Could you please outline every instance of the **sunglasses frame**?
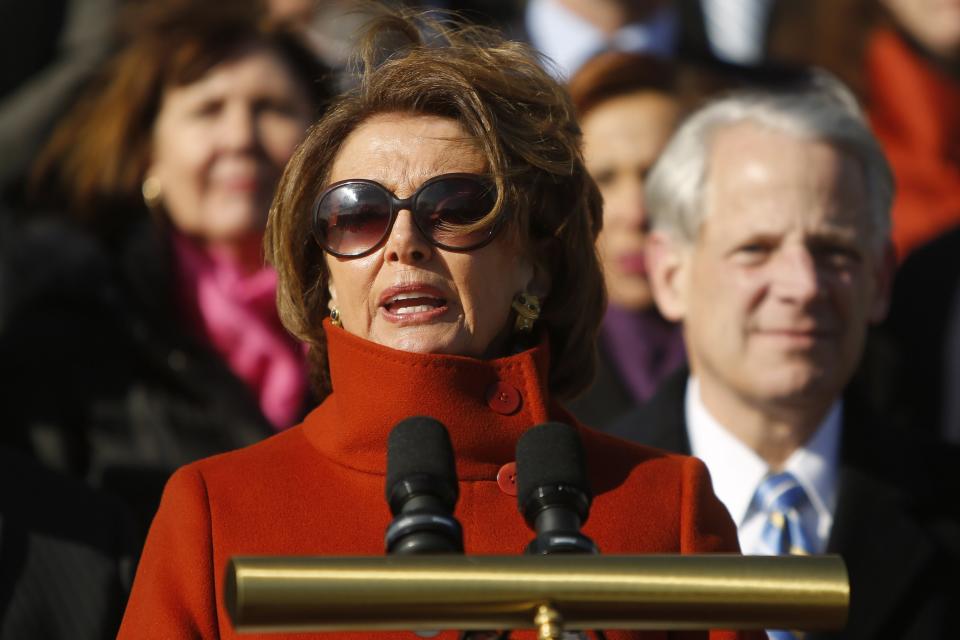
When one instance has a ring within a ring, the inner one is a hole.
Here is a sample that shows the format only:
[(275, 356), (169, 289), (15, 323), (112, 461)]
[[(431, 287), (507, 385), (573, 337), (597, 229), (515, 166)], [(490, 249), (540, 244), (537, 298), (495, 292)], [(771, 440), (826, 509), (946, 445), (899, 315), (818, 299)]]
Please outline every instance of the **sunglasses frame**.
[[(438, 182), (448, 179), (467, 179), (488, 188), (495, 190), (495, 184), (478, 174), (468, 173), (448, 173), (435, 176), (425, 181), (407, 198), (399, 198), (385, 186), (373, 180), (365, 179), (347, 179), (330, 184), (317, 198), (313, 207), (312, 220), (312, 235), (322, 250), (336, 257), (346, 259), (359, 258), (369, 255), (378, 249), (389, 236), (401, 210), (408, 210), (411, 214), (415, 226), (423, 238), (432, 246), (447, 251), (464, 253), (480, 249), (494, 240), (503, 226), (505, 216), (502, 210), (490, 226), (486, 237), (479, 242), (466, 247), (457, 247), (444, 244), (432, 238), (428, 230), (424, 230), (415, 212), (416, 200), (426, 188)], [(324, 199), (337, 188), (351, 184), (373, 185), (387, 196), (390, 209), (388, 223), (381, 237), (368, 249), (356, 254), (346, 254), (331, 250), (322, 241), (318, 231), (319, 225), (320, 207)]]

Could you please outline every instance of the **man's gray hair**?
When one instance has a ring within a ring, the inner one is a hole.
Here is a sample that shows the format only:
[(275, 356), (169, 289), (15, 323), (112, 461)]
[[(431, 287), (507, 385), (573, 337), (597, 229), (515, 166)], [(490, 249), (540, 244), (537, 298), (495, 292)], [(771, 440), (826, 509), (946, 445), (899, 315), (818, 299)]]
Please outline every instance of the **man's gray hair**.
[(840, 81), (825, 72), (817, 71), (801, 84), (788, 89), (736, 91), (711, 101), (689, 116), (674, 134), (652, 170), (646, 186), (646, 205), (652, 228), (690, 244), (697, 238), (706, 213), (706, 184), (712, 139), (720, 129), (741, 123), (752, 123), (804, 139), (820, 140), (834, 145), (855, 158), (862, 167), (868, 199), (870, 229), (874, 247), (879, 251), (887, 244), (890, 230), (890, 209), (894, 193), (893, 175), (884, 155), (853, 95)]

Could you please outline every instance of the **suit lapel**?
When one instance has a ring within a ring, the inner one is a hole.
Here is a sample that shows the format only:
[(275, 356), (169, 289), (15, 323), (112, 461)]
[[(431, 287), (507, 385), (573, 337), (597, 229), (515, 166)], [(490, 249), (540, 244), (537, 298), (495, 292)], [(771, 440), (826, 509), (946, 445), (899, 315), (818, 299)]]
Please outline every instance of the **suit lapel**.
[(597, 365), (594, 381), (586, 392), (567, 404), (567, 408), (583, 423), (598, 430), (607, 431), (614, 422), (629, 412), (637, 404), (632, 395), (623, 382), (605, 348), (598, 339)]
[(902, 442), (888, 441), (883, 427), (862, 413), (855, 402), (847, 401), (845, 405), (837, 505), (827, 551), (840, 554), (846, 563), (851, 585), (851, 600), (847, 629), (841, 637), (851, 639), (879, 637), (903, 603), (911, 600), (909, 591), (934, 560), (937, 550), (911, 511), (911, 493), (893, 462), (903, 455)]
[(851, 639), (879, 637), (889, 616), (896, 612), (898, 603), (908, 601), (907, 592), (933, 558), (935, 550), (927, 537), (909, 516), (896, 490), (855, 468), (844, 465), (841, 470), (838, 503), (827, 551), (843, 555), (851, 581), (851, 602), (847, 630), (842, 637)]
[(610, 432), (614, 435), (649, 446), (673, 452), (690, 455), (690, 447), (685, 418), (685, 395), (689, 371), (685, 366), (663, 381), (660, 389), (650, 401), (615, 424)]

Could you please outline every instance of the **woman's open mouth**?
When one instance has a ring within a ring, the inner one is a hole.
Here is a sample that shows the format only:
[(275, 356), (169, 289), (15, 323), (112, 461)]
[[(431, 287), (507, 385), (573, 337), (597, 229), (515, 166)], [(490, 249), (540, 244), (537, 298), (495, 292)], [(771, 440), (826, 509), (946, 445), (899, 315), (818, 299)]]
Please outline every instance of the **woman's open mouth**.
[(448, 308), (448, 301), (440, 292), (430, 288), (417, 287), (406, 290), (398, 290), (392, 287), (381, 299), (380, 307), (386, 320), (391, 322), (408, 324), (426, 322), (444, 314)]

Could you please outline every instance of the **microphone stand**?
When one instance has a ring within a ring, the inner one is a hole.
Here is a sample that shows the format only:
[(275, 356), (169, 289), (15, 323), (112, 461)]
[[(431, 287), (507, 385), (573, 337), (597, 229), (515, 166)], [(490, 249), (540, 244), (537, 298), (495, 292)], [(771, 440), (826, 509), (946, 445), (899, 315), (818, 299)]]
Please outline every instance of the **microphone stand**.
[[(523, 434), (517, 444), (516, 455), (518, 470), (518, 505), (527, 523), (537, 534), (526, 548), (526, 555), (599, 554), (599, 547), (580, 530), (588, 516), (592, 498), (581, 441), (575, 429), (568, 424), (551, 422), (535, 426)], [(564, 620), (559, 611), (549, 602), (539, 605), (535, 619), (540, 640), (560, 639), (563, 634)], [(607, 640), (604, 631), (597, 629), (592, 631), (597, 640)]]

